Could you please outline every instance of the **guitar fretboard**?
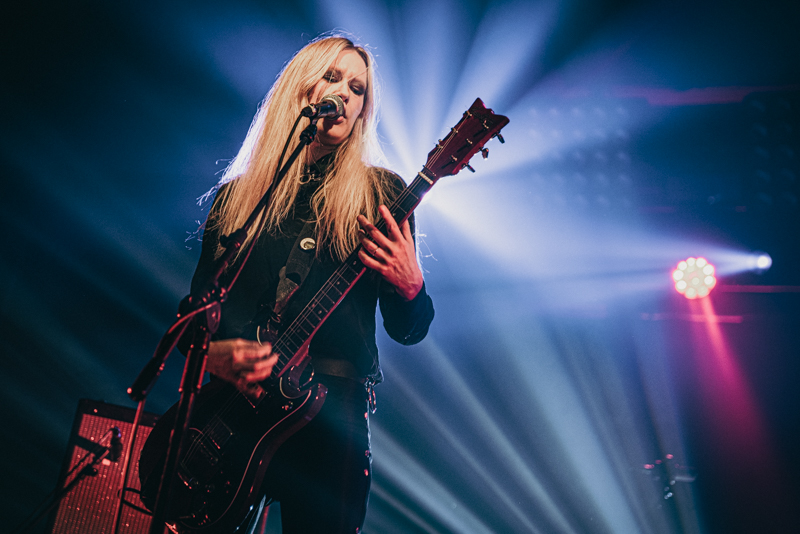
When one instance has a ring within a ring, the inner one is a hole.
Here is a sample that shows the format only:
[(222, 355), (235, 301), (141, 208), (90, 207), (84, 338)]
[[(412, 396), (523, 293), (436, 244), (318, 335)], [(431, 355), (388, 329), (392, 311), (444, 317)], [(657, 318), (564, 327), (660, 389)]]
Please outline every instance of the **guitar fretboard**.
[[(360, 244), (337, 269), (276, 341), (272, 351), (278, 354), (278, 361), (273, 368), (272, 378), (279, 376), (290, 362), (334, 310), (367, 269), (358, 257)], [(419, 203), (424, 195), (433, 185), (437, 178), (424, 168), (416, 177), (401, 193), (388, 209), (399, 226), (407, 219)], [(386, 222), (381, 220), (374, 225), (382, 232), (386, 232)]]

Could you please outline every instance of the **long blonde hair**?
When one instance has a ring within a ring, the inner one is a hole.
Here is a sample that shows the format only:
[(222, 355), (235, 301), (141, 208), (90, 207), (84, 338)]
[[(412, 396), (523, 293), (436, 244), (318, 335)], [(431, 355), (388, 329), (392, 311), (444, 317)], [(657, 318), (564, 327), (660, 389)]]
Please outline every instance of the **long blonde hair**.
[[(226, 235), (241, 227), (272, 181), (287, 135), (302, 108), (308, 105), (310, 93), (342, 51), (351, 49), (357, 51), (367, 65), (367, 84), (361, 116), (356, 120), (350, 137), (338, 147), (331, 167), (322, 185), (311, 200), (312, 211), (317, 221), (317, 250), (329, 250), (333, 257), (344, 259), (358, 244), (358, 215), (363, 214), (372, 221), (377, 217), (377, 207), (389, 199), (388, 174), (370, 166), (384, 158), (377, 140), (377, 93), (375, 85), (374, 59), (368, 50), (341, 36), (324, 36), (313, 41), (297, 52), (284, 68), (261, 104), (238, 154), (225, 171), (219, 185), (232, 182), (219, 193), (218, 208), (209, 217), (206, 225), (217, 228), (221, 235)], [(280, 226), (290, 213), (299, 189), (309, 148), (307, 146), (272, 195), (271, 203), (267, 210), (264, 230), (273, 233), (280, 232)], [(299, 145), (299, 138), (291, 139), (287, 155)], [(245, 246), (257, 235), (258, 228), (251, 228)]]

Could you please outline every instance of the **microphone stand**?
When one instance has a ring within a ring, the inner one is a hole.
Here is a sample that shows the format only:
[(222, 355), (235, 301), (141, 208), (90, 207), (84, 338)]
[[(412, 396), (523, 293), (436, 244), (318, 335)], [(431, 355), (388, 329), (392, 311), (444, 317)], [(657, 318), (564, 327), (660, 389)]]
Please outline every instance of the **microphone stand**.
[(119, 461), (122, 463), (121, 481), (118, 489), (119, 494), (115, 504), (113, 526), (113, 534), (119, 534), (122, 526), (123, 505), (133, 506), (131, 502), (125, 501), (126, 493), (132, 489), (129, 484), (134, 458), (132, 453), (134, 450), (141, 419), (144, 410), (145, 398), (138, 402), (129, 437), (122, 456)]
[[(271, 184), (242, 227), (219, 241), (225, 250), (217, 262), (215, 270), (199, 291), (192, 294), (181, 302), (179, 317), (162, 338), (151, 360), (146, 364), (133, 384), (127, 391), (133, 400), (142, 404), (164, 367), (167, 358), (187, 329), (192, 332), (192, 342), (186, 358), (180, 389), (180, 398), (154, 505), (150, 534), (163, 534), (169, 515), (174, 485), (177, 480), (178, 465), (196, 395), (200, 389), (205, 369), (205, 364), (211, 335), (216, 332), (221, 316), (221, 306), (236, 279), (235, 275), (227, 287), (220, 287), (219, 279), (236, 253), (240, 249), (261, 211), (267, 207), (272, 193), (288, 171), (304, 147), (310, 145), (317, 133), (317, 125), (313, 122), (300, 133), (300, 142), (276, 175)], [(240, 269), (248, 259), (246, 255)], [(190, 320), (193, 328), (188, 329)]]

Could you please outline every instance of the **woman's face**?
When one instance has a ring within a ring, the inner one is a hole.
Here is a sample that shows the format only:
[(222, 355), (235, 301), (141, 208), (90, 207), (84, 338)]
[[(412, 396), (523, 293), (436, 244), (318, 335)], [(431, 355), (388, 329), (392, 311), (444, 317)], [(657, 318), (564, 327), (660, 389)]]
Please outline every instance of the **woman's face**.
[(322, 79), (312, 89), (309, 99), (311, 103), (318, 103), (322, 97), (331, 94), (339, 96), (345, 104), (345, 114), (335, 119), (325, 118), (318, 123), (318, 134), (316, 140), (324, 147), (338, 146), (349, 137), (356, 121), (362, 112), (367, 85), (367, 66), (359, 53), (352, 49), (341, 51)]

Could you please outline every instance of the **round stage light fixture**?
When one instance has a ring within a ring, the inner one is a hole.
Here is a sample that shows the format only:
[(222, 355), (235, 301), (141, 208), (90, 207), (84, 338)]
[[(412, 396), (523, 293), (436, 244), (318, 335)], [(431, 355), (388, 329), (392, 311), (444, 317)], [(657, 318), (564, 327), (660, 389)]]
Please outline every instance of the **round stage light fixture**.
[(703, 298), (708, 295), (716, 284), (715, 271), (715, 267), (704, 258), (700, 257), (697, 258), (691, 257), (679, 262), (676, 269), (672, 273), (672, 277), (675, 285), (675, 289), (689, 299)]

